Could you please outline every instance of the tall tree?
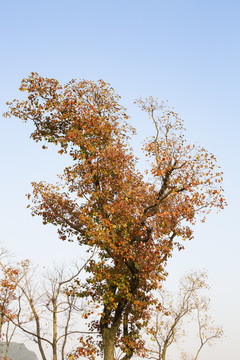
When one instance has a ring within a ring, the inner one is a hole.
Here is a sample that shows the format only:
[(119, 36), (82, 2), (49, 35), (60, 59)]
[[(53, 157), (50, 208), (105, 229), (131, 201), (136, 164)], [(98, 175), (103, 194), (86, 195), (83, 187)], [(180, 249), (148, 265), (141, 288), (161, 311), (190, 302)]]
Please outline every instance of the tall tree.
[(124, 359), (130, 359), (134, 352), (140, 351), (142, 344), (139, 333), (142, 322), (148, 319), (148, 307), (154, 300), (153, 291), (165, 277), (164, 267), (175, 245), (181, 248), (180, 239), (192, 239), (191, 225), (195, 223), (197, 215), (202, 214), (202, 221), (212, 208), (223, 208), (225, 201), (222, 195), (222, 175), (216, 166), (216, 158), (201, 147), (188, 144), (184, 138), (183, 123), (176, 113), (168, 109), (163, 110), (161, 104), (151, 98), (137, 101), (139, 105), (149, 116), (155, 125), (156, 135), (145, 142), (143, 150), (151, 162), (149, 179), (137, 170), (135, 157), (128, 143), (128, 135), (134, 131), (129, 124), (125, 110), (119, 103), (119, 98), (111, 87), (101, 80), (96, 83), (84, 80), (78, 82), (74, 80), (62, 87), (57, 80), (40, 77), (37, 73), (32, 73), (28, 78), (23, 80), (19, 90), (28, 92), (27, 100), (8, 103), (10, 109), (6, 116), (15, 116), (25, 121), (31, 121), (35, 126), (31, 137), (36, 141), (43, 141), (60, 145), (59, 154), (68, 153), (72, 159), (71, 165), (64, 169), (61, 183), (54, 185), (43, 182), (33, 183), (32, 210), (33, 214), (42, 216), (44, 223), (50, 223), (58, 227), (59, 236), (63, 240), (76, 238), (80, 245), (90, 249), (95, 246), (98, 250), (98, 256), (93, 259), (87, 268), (88, 276), (85, 290), (79, 295), (87, 296), (100, 305), (100, 320), (93, 323), (100, 332), (102, 340), (99, 344), (104, 353), (104, 360), (113, 360), (115, 346), (119, 346), (125, 354)]

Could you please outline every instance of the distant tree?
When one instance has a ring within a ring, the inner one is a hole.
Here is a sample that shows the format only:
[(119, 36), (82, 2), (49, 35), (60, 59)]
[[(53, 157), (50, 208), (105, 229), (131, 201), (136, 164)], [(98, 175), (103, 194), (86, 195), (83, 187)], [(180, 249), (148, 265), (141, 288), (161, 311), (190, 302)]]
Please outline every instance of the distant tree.
[(147, 344), (147, 357), (158, 360), (166, 360), (169, 347), (174, 344), (179, 344), (181, 340), (186, 334), (186, 329), (187, 321), (191, 320), (192, 324), (197, 323), (198, 332), (197, 332), (200, 343), (195, 355), (190, 355), (184, 352), (180, 353), (183, 360), (197, 360), (200, 352), (205, 344), (213, 344), (215, 340), (223, 337), (223, 332), (222, 328), (214, 324), (209, 314), (209, 307), (210, 299), (203, 295), (202, 291), (209, 289), (207, 282), (207, 275), (205, 271), (189, 272), (181, 279), (178, 293), (174, 294), (162, 289), (159, 290), (160, 300), (160, 307), (156, 306), (152, 312), (152, 317), (147, 329), (147, 332), (149, 336)]
[(78, 298), (72, 295), (72, 290), (71, 283), (81, 272), (83, 268), (79, 268), (71, 272), (68, 265), (67, 270), (62, 267), (55, 268), (53, 272), (47, 274), (42, 282), (39, 274), (37, 275), (35, 270), (29, 262), (27, 268), (20, 281), (15, 281), (11, 274), (7, 274), (9, 281), (15, 284), (17, 292), (18, 303), (16, 308), (14, 317), (9, 317), (9, 321), (26, 335), (37, 344), (39, 349), (42, 360), (49, 360), (49, 356), (54, 360), (60, 359), (66, 360), (67, 352), (67, 344), (73, 335), (76, 342), (82, 332), (79, 329), (79, 324), (76, 329), (76, 318), (81, 319), (82, 308)]
[(7, 358), (8, 352), (9, 347), (14, 335), (16, 328), (11, 322), (16, 316), (16, 308), (14, 305), (17, 299), (16, 293), (17, 293), (16, 285), (22, 276), (21, 267), (20, 269), (19, 264), (12, 264), (12, 258), (7, 250), (2, 247), (0, 250), (0, 341), (4, 341), (5, 344), (4, 349), (4, 358), (8, 359)]
[[(191, 239), (193, 234), (191, 226), (195, 223), (197, 216), (202, 214), (202, 221), (213, 208), (222, 209), (225, 203), (222, 193), (222, 174), (217, 166), (215, 157), (200, 146), (188, 144), (184, 138), (183, 122), (176, 113), (151, 98), (144, 101), (140, 99), (137, 103), (147, 114), (155, 126), (155, 135), (144, 143), (143, 150), (150, 161), (149, 175), (139, 172), (136, 167), (137, 160), (129, 146), (128, 139), (133, 130), (129, 124), (125, 110), (119, 103), (119, 98), (111, 87), (101, 80), (96, 83), (84, 80), (78, 82), (73, 80), (62, 87), (57, 80), (40, 77), (37, 73), (32, 73), (28, 78), (23, 80), (19, 90), (28, 92), (27, 100), (10, 102), (7, 116), (15, 116), (25, 121), (31, 121), (34, 127), (31, 137), (36, 141), (44, 141), (44, 150), (47, 143), (52, 143), (60, 146), (59, 154), (68, 153), (72, 159), (61, 177), (62, 181), (55, 186), (44, 182), (33, 183), (33, 203), (32, 214), (42, 216), (44, 224), (51, 223), (57, 227), (60, 239), (77, 240), (86, 250), (97, 246), (98, 254), (89, 264), (86, 269), (88, 274), (85, 291), (79, 291), (79, 296), (87, 297), (100, 306), (99, 319), (93, 319), (92, 326), (101, 334), (101, 341), (97, 344), (104, 355), (104, 360), (113, 360), (115, 347), (119, 347), (124, 353), (123, 359), (128, 360), (136, 353), (141, 353), (143, 345), (140, 335), (140, 329), (149, 316), (149, 308), (154, 301), (154, 291), (166, 276), (164, 267), (174, 247), (182, 248), (181, 239)], [(73, 354), (75, 358), (87, 349), (91, 351), (92, 337)]]
[(217, 325), (212, 321), (211, 317), (207, 312), (207, 303), (205, 308), (202, 304), (198, 304), (197, 309), (197, 315), (198, 333), (199, 345), (195, 353), (196, 354), (188, 354), (184, 352), (181, 355), (181, 359), (184, 360), (197, 360), (199, 357), (199, 355), (205, 345), (209, 345), (210, 346), (214, 345), (217, 340), (223, 338), (224, 334), (222, 327)]

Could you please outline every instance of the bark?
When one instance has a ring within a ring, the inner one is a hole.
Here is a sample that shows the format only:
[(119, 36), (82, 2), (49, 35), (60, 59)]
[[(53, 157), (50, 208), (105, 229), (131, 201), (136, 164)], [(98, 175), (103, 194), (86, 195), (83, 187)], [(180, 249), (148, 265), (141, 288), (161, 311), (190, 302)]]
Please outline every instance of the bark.
[(8, 320), (7, 327), (5, 336), (6, 340), (6, 344), (5, 355), (4, 355), (7, 360), (7, 357), (8, 353), (10, 342), (11, 344), (12, 339), (16, 329), (16, 327), (15, 325), (10, 335), (9, 337), (9, 333), (10, 323)]
[(104, 328), (102, 332), (103, 345), (104, 351), (104, 360), (114, 360), (115, 339), (116, 331), (112, 329)]
[(198, 350), (194, 359), (195, 360), (197, 360), (200, 352), (203, 346), (203, 345), (202, 343)]
[(132, 357), (134, 353), (134, 350), (133, 349), (129, 350), (129, 353), (124, 356), (121, 360), (130, 360)]
[(56, 298), (53, 297), (52, 299), (53, 309), (53, 340), (52, 344), (53, 356), (53, 360), (57, 360), (57, 311)]
[(166, 358), (167, 344), (164, 344), (163, 351), (162, 350), (162, 355), (161, 359), (163, 360), (167, 359)]
[(42, 342), (41, 333), (40, 320), (35, 308), (32, 298), (30, 298), (26, 295), (28, 301), (35, 319), (36, 327), (36, 335), (34, 333), (34, 336), (36, 336), (38, 345), (39, 349), (40, 352), (43, 360), (47, 360), (43, 349)]

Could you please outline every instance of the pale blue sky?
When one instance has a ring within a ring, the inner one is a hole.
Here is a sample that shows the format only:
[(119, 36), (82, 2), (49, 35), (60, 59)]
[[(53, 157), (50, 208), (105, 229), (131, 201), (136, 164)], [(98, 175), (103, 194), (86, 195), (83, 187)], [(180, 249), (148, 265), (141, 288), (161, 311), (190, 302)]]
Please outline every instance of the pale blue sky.
[[(132, 104), (135, 97), (152, 95), (168, 101), (185, 121), (189, 139), (196, 141), (215, 154), (225, 174), (224, 186), (229, 207), (219, 215), (212, 215), (207, 222), (196, 227), (195, 239), (190, 243), (186, 243), (186, 252), (176, 253), (169, 265), (169, 283), (173, 286), (185, 270), (203, 267), (208, 268), (212, 291), (213, 313), (218, 321), (224, 325), (228, 337), (220, 345), (207, 350), (199, 360), (239, 360), (239, 341), (240, 301), (239, 278), (240, 269), (239, 220), (239, 205), (240, 201), (239, 184), (240, 173), (239, 166), (240, 144), (239, 140), (240, 52), (240, 1), (192, 0), (172, 1), (152, 0), (52, 1), (10, 1), (1, 1), (0, 7), (1, 51), (0, 84), (1, 114), (5, 109), (5, 101), (21, 96), (17, 90), (22, 78), (28, 76), (32, 70), (44, 76), (57, 78), (61, 82), (66, 82), (74, 78), (84, 78), (94, 80), (101, 78), (110, 83), (122, 97), (122, 104), (126, 106), (139, 135), (133, 142), (139, 148), (144, 135), (151, 133), (152, 129), (144, 115)], [(57, 172), (61, 172), (64, 162), (52, 148), (49, 152), (43, 152), (40, 145), (29, 140), (30, 128), (17, 119), (1, 119), (1, 232), (0, 239), (3, 244), (22, 258), (30, 258), (41, 265), (49, 265), (53, 260), (60, 261), (81, 257), (78, 245), (61, 243), (58, 239), (54, 228), (42, 226), (40, 219), (32, 218), (26, 208), (25, 194), (31, 190), (30, 181), (37, 180), (55, 181)]]

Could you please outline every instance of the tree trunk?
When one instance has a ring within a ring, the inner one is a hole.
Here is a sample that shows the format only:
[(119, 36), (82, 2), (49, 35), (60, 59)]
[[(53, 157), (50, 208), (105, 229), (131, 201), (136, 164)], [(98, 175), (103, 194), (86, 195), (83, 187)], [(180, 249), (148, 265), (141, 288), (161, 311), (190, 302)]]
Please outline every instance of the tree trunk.
[(161, 360), (165, 360), (166, 358), (167, 347), (165, 343), (163, 349), (161, 356)]
[(204, 344), (202, 342), (198, 350), (194, 359), (195, 360), (197, 360), (200, 352)]
[(9, 347), (10, 344), (8, 343), (6, 343), (5, 354), (4, 355), (4, 359), (8, 359), (7, 358)]
[(53, 360), (57, 360), (57, 309), (56, 300), (53, 296), (52, 302), (53, 308), (53, 340), (52, 344), (53, 356)]
[(102, 333), (103, 344), (104, 352), (104, 360), (114, 360), (114, 353), (115, 345), (114, 347), (115, 334), (116, 334), (115, 330), (111, 329), (105, 328)]

